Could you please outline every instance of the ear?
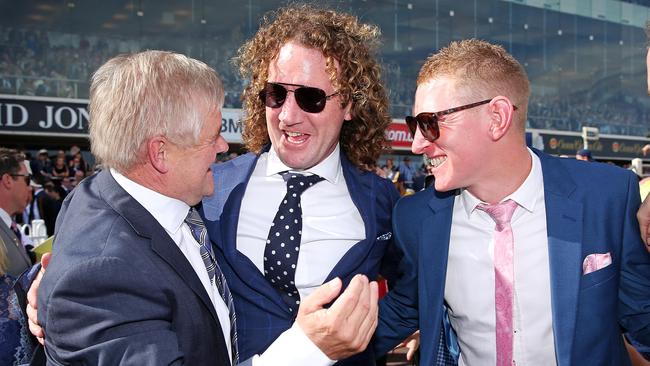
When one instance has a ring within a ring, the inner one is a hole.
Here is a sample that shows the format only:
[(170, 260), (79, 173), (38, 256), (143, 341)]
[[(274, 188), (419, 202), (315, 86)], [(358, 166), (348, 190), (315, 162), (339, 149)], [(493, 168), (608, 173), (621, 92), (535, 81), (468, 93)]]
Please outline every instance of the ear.
[(148, 161), (154, 169), (163, 174), (167, 173), (169, 169), (168, 159), (169, 157), (169, 150), (172, 146), (170, 142), (163, 136), (155, 136), (147, 141), (146, 146), (146, 156)]
[(497, 141), (507, 134), (509, 129), (512, 128), (513, 118), (513, 105), (507, 97), (503, 96), (497, 96), (490, 102), (488, 106), (490, 117), (490, 126), (488, 131), (490, 136), (493, 141)]
[(351, 111), (352, 107), (352, 101), (348, 102), (344, 109), (345, 113), (344, 117), (344, 121), (348, 121), (352, 120), (352, 115)]
[(3, 188), (7, 190), (10, 189), (13, 182), (13, 177), (8, 173), (4, 173), (0, 178), (0, 184)]

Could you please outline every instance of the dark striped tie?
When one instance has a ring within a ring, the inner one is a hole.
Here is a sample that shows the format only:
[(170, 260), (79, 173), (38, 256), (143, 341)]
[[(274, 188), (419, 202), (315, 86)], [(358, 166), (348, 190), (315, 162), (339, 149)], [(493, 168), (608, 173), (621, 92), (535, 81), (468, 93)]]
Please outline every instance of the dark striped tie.
[(191, 207), (185, 220), (193, 236), (196, 240), (200, 248), (200, 253), (207, 270), (211, 283), (216, 283), (217, 288), (222, 298), (228, 307), (230, 320), (230, 329), (233, 366), (239, 362), (239, 357), (237, 341), (236, 319), (236, 315), (233, 298), (228, 286), (226, 280), (215, 259), (211, 247), (211, 243), (208, 237), (206, 228), (197, 210)]

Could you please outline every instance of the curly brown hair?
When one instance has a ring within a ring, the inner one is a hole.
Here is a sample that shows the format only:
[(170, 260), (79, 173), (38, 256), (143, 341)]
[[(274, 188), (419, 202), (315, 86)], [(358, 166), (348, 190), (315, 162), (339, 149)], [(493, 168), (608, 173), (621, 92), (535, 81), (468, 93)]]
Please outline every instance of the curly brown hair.
[[(388, 97), (380, 78), (380, 66), (373, 56), (379, 44), (380, 30), (375, 26), (362, 23), (352, 15), (302, 4), (289, 6), (266, 14), (256, 35), (239, 49), (235, 62), (243, 78), (249, 81), (242, 94), (244, 113), (242, 138), (249, 151), (259, 153), (270, 142), (265, 117), (265, 107), (257, 95), (267, 80), (269, 66), (283, 45), (290, 41), (321, 51), (326, 59), (326, 70), (335, 89), (341, 97), (342, 108), (352, 100), (351, 120), (344, 123), (340, 134), (340, 144), (348, 159), (360, 169), (372, 171), (381, 152), (389, 146), (384, 133), (391, 121), (388, 109)], [(339, 62), (339, 73), (336, 68), (335, 60)]]

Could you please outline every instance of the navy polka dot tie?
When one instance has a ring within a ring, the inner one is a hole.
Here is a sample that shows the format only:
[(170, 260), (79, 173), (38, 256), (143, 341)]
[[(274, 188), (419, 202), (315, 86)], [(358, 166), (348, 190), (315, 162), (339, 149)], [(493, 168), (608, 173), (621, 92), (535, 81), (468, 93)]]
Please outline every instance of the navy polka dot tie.
[(287, 192), (280, 204), (268, 234), (264, 255), (264, 273), (266, 278), (281, 294), (289, 309), (294, 315), (300, 303), (300, 297), (295, 284), (295, 273), (300, 247), (302, 228), (301, 194), (310, 187), (324, 179), (316, 175), (306, 176), (296, 173), (285, 172), (281, 173), (287, 184)]

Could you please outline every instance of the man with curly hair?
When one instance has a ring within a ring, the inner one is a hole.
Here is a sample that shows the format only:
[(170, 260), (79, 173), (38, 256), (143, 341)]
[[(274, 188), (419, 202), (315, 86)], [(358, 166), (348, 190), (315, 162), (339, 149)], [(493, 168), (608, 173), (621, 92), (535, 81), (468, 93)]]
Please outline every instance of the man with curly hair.
[[(392, 184), (374, 173), (375, 163), (387, 143), (384, 132), (390, 121), (386, 92), (380, 80), (380, 67), (373, 56), (378, 44), (379, 29), (344, 13), (305, 6), (293, 6), (278, 10), (265, 18), (257, 34), (240, 49), (237, 59), (242, 76), (250, 82), (243, 92), (244, 116), (243, 140), (251, 153), (214, 167), (216, 194), (203, 201), (203, 212), (210, 236), (215, 241), (218, 257), (233, 293), (238, 316), (239, 348), (242, 359), (267, 351), (278, 352), (276, 337), (295, 337), (291, 348), (279, 351), (304, 355), (305, 364), (329, 364), (365, 349), (365, 345), (346, 344), (334, 345), (334, 336), (348, 337), (331, 328), (332, 334), (319, 334), (308, 325), (293, 321), (306, 309), (299, 304), (323, 283), (333, 280), (346, 286), (354, 276), (360, 274), (374, 280), (381, 271), (385, 277), (392, 278), (387, 261), (396, 257), (384, 254), (392, 247), (391, 212), (398, 195)], [(337, 363), (341, 365), (374, 365), (374, 356), (370, 350)], [(303, 213), (286, 224), (282, 221), (294, 208), (284, 211), (291, 195), (299, 199), (296, 208)], [(299, 174), (312, 181), (313, 187), (296, 194), (293, 187)], [(338, 289), (320, 304), (325, 305), (338, 295)]]

